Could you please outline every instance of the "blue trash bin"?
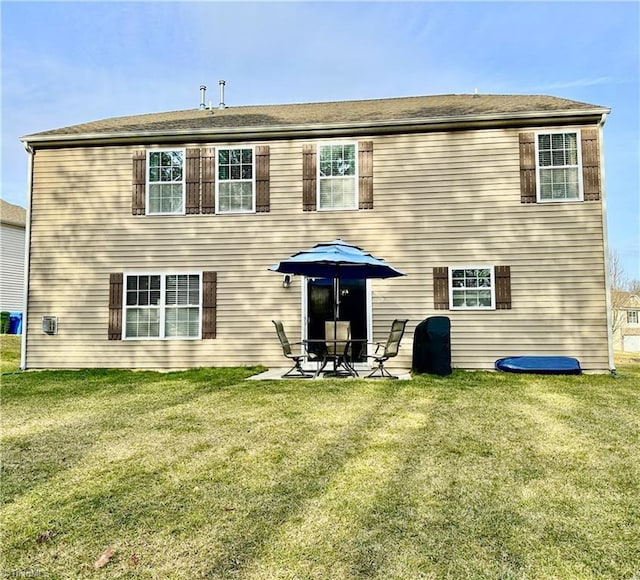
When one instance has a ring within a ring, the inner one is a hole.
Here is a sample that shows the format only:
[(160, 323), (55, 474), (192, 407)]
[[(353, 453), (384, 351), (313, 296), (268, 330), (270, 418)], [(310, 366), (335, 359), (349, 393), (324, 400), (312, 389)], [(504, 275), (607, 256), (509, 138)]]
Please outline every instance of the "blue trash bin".
[(23, 314), (20, 312), (14, 312), (10, 313), (9, 320), (9, 327), (8, 334), (22, 334), (22, 322)]

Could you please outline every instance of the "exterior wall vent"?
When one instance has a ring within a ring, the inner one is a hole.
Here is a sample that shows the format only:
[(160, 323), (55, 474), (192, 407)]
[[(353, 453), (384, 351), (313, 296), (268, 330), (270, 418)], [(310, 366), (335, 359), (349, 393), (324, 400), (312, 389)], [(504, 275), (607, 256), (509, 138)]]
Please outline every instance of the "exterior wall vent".
[(57, 335), (58, 320), (56, 316), (42, 316), (42, 333), (50, 335)]

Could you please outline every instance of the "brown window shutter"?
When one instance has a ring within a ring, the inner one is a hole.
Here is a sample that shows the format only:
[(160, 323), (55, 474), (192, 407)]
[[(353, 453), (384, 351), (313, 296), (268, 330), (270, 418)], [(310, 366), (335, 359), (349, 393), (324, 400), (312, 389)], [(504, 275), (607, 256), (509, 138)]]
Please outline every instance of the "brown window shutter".
[(188, 148), (186, 151), (186, 165), (185, 172), (186, 194), (186, 201), (185, 206), (186, 210), (186, 214), (196, 214), (200, 212), (200, 148)]
[(495, 266), (494, 270), (495, 276), (495, 289), (496, 309), (511, 309), (512, 305), (511, 298), (510, 269), (510, 266)]
[(303, 211), (315, 211), (317, 208), (316, 204), (317, 188), (317, 171), (316, 148), (314, 144), (303, 144)]
[(581, 133), (582, 164), (584, 199), (586, 201), (598, 201), (600, 198), (600, 158), (598, 140), (598, 129), (583, 129)]
[(132, 198), (132, 215), (145, 215), (145, 201), (146, 193), (145, 189), (146, 177), (146, 151), (142, 150), (138, 150), (133, 152)]
[(215, 148), (206, 148), (201, 150), (202, 187), (201, 190), (202, 203), (201, 210), (203, 214), (211, 214), (215, 213)]
[(434, 267), (433, 270), (434, 296), (434, 309), (443, 310), (449, 309), (449, 304), (448, 267)]
[(362, 141), (358, 143), (358, 148), (359, 200), (359, 209), (373, 209), (373, 141)]
[(270, 212), (270, 147), (264, 146), (257, 146), (255, 150), (256, 176), (256, 212)]
[(536, 203), (536, 170), (535, 147), (535, 137), (534, 133), (519, 133), (520, 170), (521, 203)]
[(110, 273), (109, 292), (109, 317), (108, 340), (122, 340), (122, 315), (123, 293), (123, 273)]
[(202, 339), (216, 339), (216, 321), (217, 299), (217, 272), (203, 272), (203, 301)]

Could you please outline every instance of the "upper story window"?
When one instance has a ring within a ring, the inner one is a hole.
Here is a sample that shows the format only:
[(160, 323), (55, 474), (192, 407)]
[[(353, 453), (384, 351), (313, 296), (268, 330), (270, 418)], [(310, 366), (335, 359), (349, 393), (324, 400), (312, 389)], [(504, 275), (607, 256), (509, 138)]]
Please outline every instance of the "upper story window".
[(355, 143), (342, 143), (336, 144), (319, 145), (318, 182), (318, 206), (319, 210), (343, 209), (358, 209), (357, 166), (357, 152)]
[(245, 148), (221, 148), (217, 150), (217, 182), (216, 213), (255, 212), (255, 191), (254, 152), (252, 147)]
[(449, 268), (450, 309), (495, 309), (495, 297), (494, 268), (490, 266), (485, 267), (455, 268)]
[(200, 274), (137, 274), (135, 275), (126, 275), (124, 284), (125, 332), (124, 337), (128, 339), (137, 338), (172, 338), (195, 339), (200, 337), (201, 303), (201, 291)]
[(538, 179), (538, 201), (577, 201), (582, 200), (581, 173), (580, 159), (581, 157), (579, 132), (554, 132), (537, 134), (536, 151)]
[(639, 322), (639, 311), (637, 310), (628, 310), (627, 313), (627, 324), (636, 324), (636, 326)]
[(147, 206), (149, 214), (184, 214), (184, 150), (178, 149), (176, 150), (149, 150), (147, 168), (148, 175), (147, 184), (147, 195), (148, 201)]

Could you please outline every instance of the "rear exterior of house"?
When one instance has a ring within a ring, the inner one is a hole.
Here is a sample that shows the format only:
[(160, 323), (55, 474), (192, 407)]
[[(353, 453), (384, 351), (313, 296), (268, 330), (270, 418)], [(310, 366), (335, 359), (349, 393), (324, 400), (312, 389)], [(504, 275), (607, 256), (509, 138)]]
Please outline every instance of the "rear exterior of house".
[(410, 367), (414, 326), (431, 315), (451, 317), (452, 365), (459, 368), (490, 369), (498, 358), (517, 354), (577, 356), (585, 370), (602, 371), (613, 367), (607, 310), (602, 135), (607, 108), (551, 97), (452, 95), (354, 102), (196, 110), (106, 120), (24, 137), (30, 152), (28, 299), (23, 367), (28, 368), (120, 367), (150, 369), (248, 365), (283, 366), (285, 362), (271, 320), (282, 319), (291, 342), (306, 338), (329, 307), (325, 281), (294, 277), (288, 288), (269, 267), (296, 252), (338, 238), (362, 248), (408, 274), (400, 279), (345, 282), (340, 290), (343, 313), (369, 342), (384, 340), (395, 317), (410, 320), (395, 367)]

